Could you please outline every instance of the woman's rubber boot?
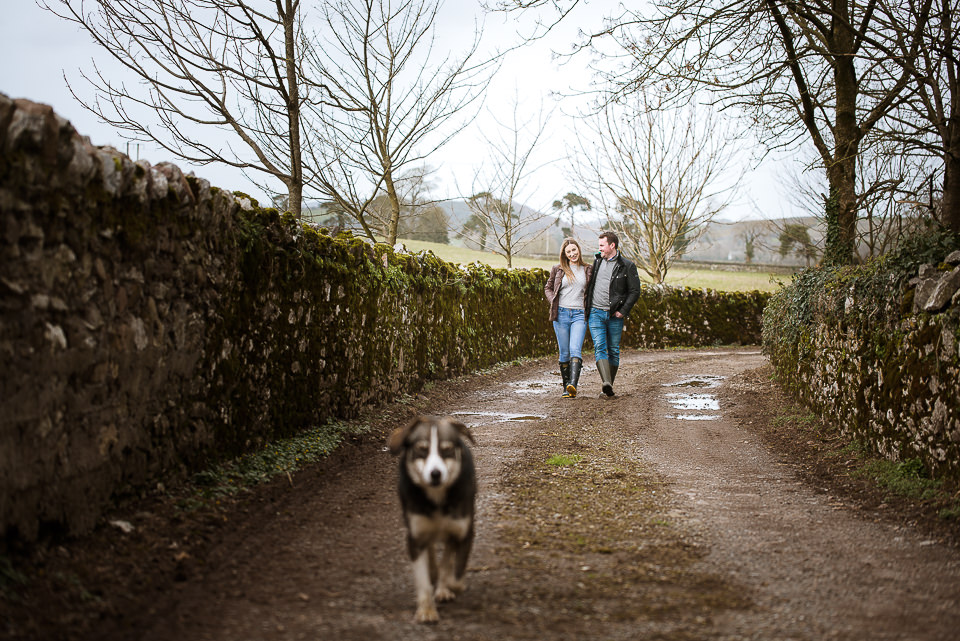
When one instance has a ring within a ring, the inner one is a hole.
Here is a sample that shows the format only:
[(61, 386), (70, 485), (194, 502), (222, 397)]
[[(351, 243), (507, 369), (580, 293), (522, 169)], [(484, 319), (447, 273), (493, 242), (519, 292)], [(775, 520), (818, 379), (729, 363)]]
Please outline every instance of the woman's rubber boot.
[(611, 377), (611, 384), (612, 386), (615, 382), (619, 366), (619, 364), (612, 364), (610, 365)]
[(577, 395), (577, 387), (582, 366), (582, 360), (575, 357), (571, 359), (569, 376), (566, 387), (566, 392), (564, 395), (565, 398), (575, 398)]
[(563, 397), (567, 397), (568, 395), (566, 391), (568, 381), (570, 377), (570, 361), (566, 362), (559, 362), (560, 370), (562, 378), (562, 385), (564, 392)]
[(611, 368), (608, 360), (606, 359), (596, 360), (596, 365), (602, 381), (602, 393), (609, 397), (613, 397), (614, 393), (612, 379)]

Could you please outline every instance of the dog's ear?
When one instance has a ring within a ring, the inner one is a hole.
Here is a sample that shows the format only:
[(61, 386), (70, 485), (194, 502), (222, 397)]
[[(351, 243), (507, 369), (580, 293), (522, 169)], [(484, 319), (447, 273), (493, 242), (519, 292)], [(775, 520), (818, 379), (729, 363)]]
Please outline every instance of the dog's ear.
[(417, 416), (410, 423), (403, 427), (395, 429), (388, 438), (387, 442), (387, 446), (391, 454), (396, 455), (400, 454), (403, 450), (405, 442), (413, 428), (417, 426), (421, 421), (421, 417)]
[(476, 444), (476, 443), (472, 434), (465, 424), (462, 423), (451, 418), (448, 418), (448, 420), (452, 426), (456, 428), (458, 432), (468, 440), (472, 444)]

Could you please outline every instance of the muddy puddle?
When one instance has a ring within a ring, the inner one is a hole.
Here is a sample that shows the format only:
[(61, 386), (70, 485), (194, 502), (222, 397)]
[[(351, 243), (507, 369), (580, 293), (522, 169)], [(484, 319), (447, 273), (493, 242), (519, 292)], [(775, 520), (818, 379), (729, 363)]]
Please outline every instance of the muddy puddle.
[(546, 415), (528, 414), (518, 414), (497, 412), (477, 411), (458, 411), (451, 414), (465, 423), (463, 424), (469, 425), (499, 423), (519, 421), (529, 421), (546, 419)]
[(561, 381), (558, 375), (553, 375), (549, 373), (544, 373), (543, 375), (533, 378), (515, 382), (509, 384), (515, 393), (523, 395), (537, 395), (550, 393), (561, 389)]
[(720, 418), (719, 411), (719, 402), (715, 394), (692, 391), (717, 388), (726, 377), (713, 375), (691, 375), (671, 383), (664, 383), (663, 387), (690, 391), (678, 391), (665, 393), (663, 397), (673, 409), (683, 413), (665, 415), (667, 418), (679, 420), (700, 421), (716, 420)]

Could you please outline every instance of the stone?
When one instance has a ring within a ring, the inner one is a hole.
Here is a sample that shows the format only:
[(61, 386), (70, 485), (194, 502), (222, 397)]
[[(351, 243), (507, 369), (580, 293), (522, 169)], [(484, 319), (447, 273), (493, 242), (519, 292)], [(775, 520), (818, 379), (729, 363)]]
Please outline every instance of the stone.
[(145, 350), (149, 344), (149, 340), (145, 325), (142, 319), (135, 316), (131, 322), (131, 328), (135, 347), (138, 352)]
[(932, 296), (937, 286), (938, 281), (930, 278), (922, 278), (916, 288), (913, 307), (913, 312), (916, 313), (925, 309), (927, 302)]
[(121, 167), (118, 167), (118, 152), (112, 148), (108, 147), (102, 147), (95, 151), (99, 164), (102, 186), (106, 193), (115, 198), (120, 194), (123, 178)]
[(196, 199), (194, 194), (187, 181), (185, 176), (180, 168), (172, 163), (162, 162), (155, 166), (156, 171), (166, 176), (168, 185), (168, 189), (172, 192), (178, 202), (192, 205), (196, 203)]
[(5, 140), (5, 149), (8, 153), (18, 150), (40, 151), (48, 162), (56, 157), (56, 121), (52, 107), (42, 104), (21, 100), (14, 100), (16, 107), (7, 129)]
[(97, 166), (90, 150), (90, 143), (81, 137), (76, 136), (71, 139), (70, 144), (72, 148), (71, 158), (65, 173), (65, 182), (72, 185), (84, 185), (95, 175)]
[(960, 288), (960, 267), (956, 267), (952, 271), (945, 274), (937, 281), (932, 292), (926, 300), (923, 306), (923, 310), (929, 312), (935, 312), (943, 310), (948, 304)]
[(240, 208), (246, 211), (253, 211), (253, 206), (251, 200), (247, 197), (237, 196), (235, 199)]
[(157, 200), (164, 198), (166, 196), (168, 189), (168, 180), (166, 174), (152, 167), (149, 174), (149, 183), (150, 197)]
[(955, 265), (960, 265), (960, 250), (956, 250), (948, 255), (944, 260), (947, 264), (957, 266)]
[(129, 522), (124, 520), (112, 520), (108, 522), (112, 526), (120, 530), (124, 533), (127, 534), (131, 533), (135, 531), (135, 527)]
[(53, 346), (58, 347), (63, 350), (67, 348), (67, 340), (63, 329), (58, 325), (53, 325), (47, 322), (46, 327), (45, 337)]

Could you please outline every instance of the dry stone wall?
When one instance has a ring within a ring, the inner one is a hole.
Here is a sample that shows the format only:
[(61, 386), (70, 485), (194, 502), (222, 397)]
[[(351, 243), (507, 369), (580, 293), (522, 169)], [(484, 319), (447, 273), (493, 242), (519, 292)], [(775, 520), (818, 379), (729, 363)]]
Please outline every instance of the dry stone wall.
[[(169, 164), (136, 163), (114, 149), (94, 147), (47, 106), (0, 97), (0, 536), (30, 540), (49, 530), (76, 534), (92, 527), (110, 501), (192, 473), (208, 464), (337, 418), (349, 418), (362, 407), (417, 391), (428, 380), (445, 378), (517, 358), (554, 352), (555, 341), (543, 298), (544, 270), (495, 270), (478, 264), (459, 268), (428, 254), (405, 255), (346, 236), (332, 238), (239, 195), (217, 189)], [(730, 325), (753, 313), (759, 328), (759, 303), (733, 298), (721, 313), (697, 308), (723, 299), (713, 294), (684, 291), (668, 294), (647, 291), (627, 330), (637, 345), (759, 341), (759, 333), (729, 332)], [(666, 324), (640, 318), (645, 314), (670, 318)], [(695, 327), (684, 329), (683, 313), (689, 314)]]
[(762, 332), (762, 312), (771, 295), (765, 292), (722, 292), (705, 289), (644, 286), (639, 300), (631, 312), (624, 331), (623, 346), (637, 348), (698, 347), (714, 345), (758, 345)]
[(953, 249), (960, 241), (947, 235), (925, 248), (911, 248), (900, 255), (875, 261), (866, 267), (810, 271), (774, 297), (764, 312), (763, 347), (778, 373), (817, 414), (831, 417), (844, 431), (893, 461), (920, 460), (935, 476), (960, 481), (960, 250)]

